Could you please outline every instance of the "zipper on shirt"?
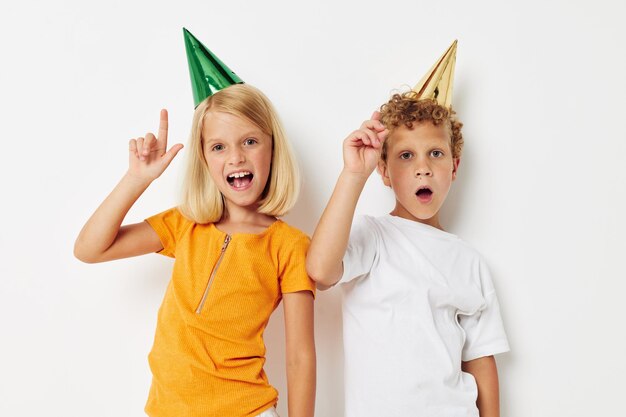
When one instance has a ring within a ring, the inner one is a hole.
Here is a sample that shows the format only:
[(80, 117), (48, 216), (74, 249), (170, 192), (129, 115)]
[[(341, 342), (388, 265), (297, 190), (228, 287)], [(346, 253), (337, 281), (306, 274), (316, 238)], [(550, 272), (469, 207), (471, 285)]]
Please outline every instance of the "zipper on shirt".
[(231, 240), (231, 236), (227, 234), (224, 240), (221, 250), (220, 255), (211, 274), (202, 298), (196, 310), (196, 314), (200, 314), (207, 297), (213, 281), (216, 274), (223, 258), (226, 250)]

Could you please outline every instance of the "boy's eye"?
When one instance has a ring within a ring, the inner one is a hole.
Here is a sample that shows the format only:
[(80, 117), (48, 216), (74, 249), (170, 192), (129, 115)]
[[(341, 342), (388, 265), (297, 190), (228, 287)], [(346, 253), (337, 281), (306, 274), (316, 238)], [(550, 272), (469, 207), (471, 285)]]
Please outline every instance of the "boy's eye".
[(433, 150), (431, 153), (432, 156), (436, 158), (442, 157), (443, 156), (443, 152), (439, 150)]
[(224, 149), (224, 146), (220, 144), (219, 144), (212, 146), (212, 151), (220, 151)]
[(404, 152), (400, 154), (400, 159), (408, 159), (412, 158), (412, 153), (408, 152)]
[(257, 143), (256, 139), (252, 138), (247, 138), (244, 142), (245, 145), (252, 145), (256, 143)]

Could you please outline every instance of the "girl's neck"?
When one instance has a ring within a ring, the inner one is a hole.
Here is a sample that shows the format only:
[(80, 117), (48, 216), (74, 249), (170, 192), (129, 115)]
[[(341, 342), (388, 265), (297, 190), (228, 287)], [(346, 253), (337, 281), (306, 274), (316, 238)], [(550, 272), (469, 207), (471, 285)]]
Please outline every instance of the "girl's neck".
[(229, 234), (236, 233), (260, 233), (276, 221), (275, 217), (264, 214), (257, 211), (258, 205), (246, 207), (238, 206), (230, 203), (226, 200), (225, 205), (224, 214), (220, 220), (215, 224), (219, 229)]

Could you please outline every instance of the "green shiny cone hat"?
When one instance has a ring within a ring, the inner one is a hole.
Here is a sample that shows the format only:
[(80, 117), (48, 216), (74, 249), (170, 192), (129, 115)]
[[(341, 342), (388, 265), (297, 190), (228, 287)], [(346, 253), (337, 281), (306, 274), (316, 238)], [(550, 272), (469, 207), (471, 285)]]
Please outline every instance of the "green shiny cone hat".
[(456, 60), (457, 39), (452, 44), (430, 70), (413, 89), (417, 94), (419, 98), (435, 100), (439, 104), (449, 109), (451, 108), (455, 64)]
[(194, 102), (194, 108), (198, 106), (204, 99), (225, 88), (235, 84), (243, 83), (243, 81), (206, 47), (191, 34), (187, 29), (183, 28), (184, 38), (192, 87)]

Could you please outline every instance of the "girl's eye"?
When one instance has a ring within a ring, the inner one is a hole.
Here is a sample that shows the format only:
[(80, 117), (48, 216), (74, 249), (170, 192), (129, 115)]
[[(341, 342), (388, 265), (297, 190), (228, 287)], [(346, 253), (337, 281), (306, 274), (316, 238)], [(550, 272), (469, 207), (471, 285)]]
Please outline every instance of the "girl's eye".
[(412, 154), (409, 152), (404, 152), (400, 154), (400, 159), (408, 159), (412, 158)]
[(443, 152), (439, 150), (433, 150), (431, 153), (432, 156), (436, 158), (442, 157), (443, 156)]
[(216, 144), (218, 145), (213, 146), (212, 151), (220, 151), (224, 149), (224, 146), (220, 144)]
[(258, 142), (253, 138), (247, 138), (244, 143), (246, 145), (252, 145)]

